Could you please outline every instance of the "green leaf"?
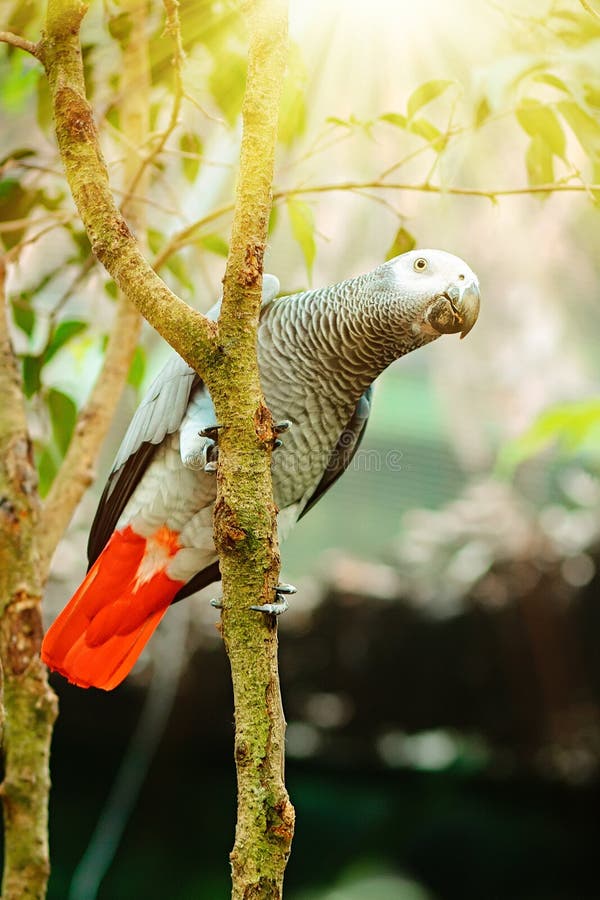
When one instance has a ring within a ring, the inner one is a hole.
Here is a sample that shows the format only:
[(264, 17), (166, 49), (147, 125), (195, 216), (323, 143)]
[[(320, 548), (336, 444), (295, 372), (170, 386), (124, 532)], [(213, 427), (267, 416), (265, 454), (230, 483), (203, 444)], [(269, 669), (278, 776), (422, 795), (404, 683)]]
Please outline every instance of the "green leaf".
[(500, 452), (496, 467), (499, 474), (510, 475), (518, 465), (555, 443), (560, 453), (566, 456), (582, 453), (600, 457), (600, 400), (593, 399), (556, 406), (542, 413), (528, 430), (520, 436), (504, 445)]
[(203, 236), (196, 242), (205, 249), (217, 255), (227, 258), (229, 250), (229, 246), (226, 240), (220, 235), (214, 233)]
[(307, 113), (305, 92), (306, 80), (306, 69), (298, 45), (291, 41), (288, 46), (288, 63), (286, 75), (283, 84), (279, 118), (278, 138), (285, 146), (289, 146), (300, 136), (304, 133), (306, 126)]
[(491, 108), (487, 98), (483, 97), (478, 104), (475, 111), (475, 125), (477, 128), (481, 127), (491, 114)]
[(444, 93), (451, 85), (455, 84), (453, 80), (439, 79), (428, 81), (417, 87), (410, 96), (407, 103), (407, 111), (409, 119), (413, 117), (417, 111)]
[(51, 420), (53, 436), (57, 447), (62, 457), (66, 454), (75, 426), (77, 415), (77, 407), (72, 398), (57, 389), (50, 389), (46, 398)]
[(31, 305), (24, 300), (14, 300), (12, 303), (12, 311), (15, 324), (30, 338), (35, 325), (35, 312)]
[(532, 80), (549, 85), (565, 93), (569, 94), (571, 93), (565, 82), (555, 75), (551, 73), (547, 73), (543, 73), (535, 74), (532, 78)]
[(45, 447), (41, 449), (37, 449), (36, 456), (36, 460), (39, 482), (39, 491), (42, 499), (46, 496), (57, 474), (58, 466), (56, 461), (49, 448)]
[(279, 208), (277, 204), (273, 203), (270, 213), (268, 227), (268, 233), (270, 237), (273, 233), (277, 224), (279, 216)]
[(544, 139), (539, 135), (535, 135), (531, 140), (527, 150), (525, 159), (529, 184), (532, 186), (551, 184), (554, 180), (554, 167), (552, 151)]
[(52, 102), (50, 90), (47, 77), (45, 71), (41, 70), (38, 74), (38, 78), (36, 86), (36, 97), (37, 101), (36, 110), (37, 122), (40, 128), (43, 132), (47, 132), (52, 123)]
[(591, 116), (576, 103), (572, 101), (562, 101), (557, 104), (558, 109), (573, 132), (585, 152), (589, 155), (593, 157), (600, 155), (600, 122)]
[(172, 273), (182, 286), (191, 292), (193, 289), (193, 284), (186, 264), (181, 256), (171, 256), (166, 265), (167, 269)]
[(246, 80), (246, 56), (236, 52), (226, 53), (226, 58), (215, 62), (214, 68), (208, 80), (209, 89), (222, 111), (230, 125), (234, 124), (240, 111)]
[(107, 295), (113, 300), (117, 298), (118, 294), (118, 289), (116, 283), (111, 279), (104, 283), (104, 289)]
[(182, 166), (184, 175), (190, 183), (194, 182), (198, 174), (200, 167), (200, 159), (203, 149), (203, 145), (199, 137), (194, 132), (185, 132), (181, 137), (179, 143), (180, 150), (186, 154), (194, 154), (191, 156), (182, 156)]
[(287, 201), (287, 207), (290, 219), (293, 236), (299, 244), (303, 254), (309, 278), (310, 279), (316, 251), (316, 245), (314, 233), (314, 215), (311, 206), (305, 202), (291, 196)]
[(150, 227), (147, 231), (148, 246), (153, 254), (158, 254), (164, 245), (165, 239), (163, 233)]
[(416, 245), (416, 238), (411, 234), (402, 226), (398, 230), (391, 245), (386, 254), (386, 261), (414, 249)]
[(26, 397), (31, 398), (34, 394), (38, 392), (41, 386), (41, 380), (42, 358), (39, 356), (25, 355), (22, 359), (23, 386)]
[(143, 347), (138, 346), (135, 351), (130, 368), (127, 381), (132, 386), (137, 390), (139, 390), (145, 374), (146, 368), (146, 353)]
[(380, 120), (388, 123), (397, 127), (404, 129), (407, 127), (407, 119), (404, 115), (394, 112), (390, 112), (380, 116)]
[(516, 117), (523, 130), (532, 138), (540, 137), (555, 155), (563, 159), (565, 158), (566, 142), (564, 131), (558, 117), (550, 107), (533, 98), (525, 98), (519, 104), (516, 110)]
[(2, 84), (2, 91), (0, 95), (0, 104), (9, 113), (18, 113), (25, 109), (36, 87), (39, 76), (39, 67), (25, 55), (18, 52), (11, 56), (8, 66), (8, 73), (3, 75)]
[(87, 328), (87, 323), (82, 321), (72, 320), (61, 322), (57, 327), (53, 333), (43, 356), (43, 364), (48, 363), (58, 351), (69, 341)]
[(348, 121), (336, 116), (329, 116), (325, 119), (326, 123), (344, 127), (348, 128), (352, 126), (350, 124)]
[(430, 143), (435, 150), (439, 151), (443, 150), (448, 138), (440, 132), (433, 124), (424, 118), (420, 117), (409, 122), (408, 127), (409, 131), (423, 138)]

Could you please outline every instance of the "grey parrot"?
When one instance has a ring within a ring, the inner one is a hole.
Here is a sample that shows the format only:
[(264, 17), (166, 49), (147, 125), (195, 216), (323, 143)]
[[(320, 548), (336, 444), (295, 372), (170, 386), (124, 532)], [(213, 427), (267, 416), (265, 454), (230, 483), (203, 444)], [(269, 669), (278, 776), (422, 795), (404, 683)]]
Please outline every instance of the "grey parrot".
[[(90, 567), (84, 581), (48, 631), (41, 650), (45, 662), (78, 686), (112, 689), (126, 677), (169, 605), (220, 578), (212, 531), (218, 434), (211, 397), (197, 373), (174, 352), (138, 407), (121, 444), (91, 528), (88, 549)], [(478, 317), (480, 298), (478, 279), (462, 259), (441, 250), (417, 250), (396, 257), (369, 272), (325, 288), (279, 297), (279, 280), (265, 275), (258, 335), (258, 355), (263, 393), (276, 421), (292, 426), (272, 458), (273, 488), (282, 538), (347, 468), (363, 436), (370, 412), (372, 383), (391, 362), (447, 333), (468, 334)], [(264, 612), (279, 612), (284, 603), (263, 606)], [(219, 303), (208, 315), (217, 318)]]

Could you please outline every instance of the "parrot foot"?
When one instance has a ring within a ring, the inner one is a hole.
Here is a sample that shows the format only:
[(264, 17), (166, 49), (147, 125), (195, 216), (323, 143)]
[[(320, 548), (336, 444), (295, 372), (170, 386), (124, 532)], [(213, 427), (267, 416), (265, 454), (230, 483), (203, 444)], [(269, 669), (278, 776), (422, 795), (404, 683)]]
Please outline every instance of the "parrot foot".
[[(290, 584), (283, 583), (276, 585), (275, 592), (277, 602), (253, 606), (249, 609), (272, 615), (278, 616), (284, 612), (290, 607), (284, 595), (290, 595), (297, 592), (296, 587)], [(222, 598), (211, 598), (210, 605), (214, 608), (221, 610), (223, 607)]]
[[(213, 425), (201, 430), (198, 435), (205, 438), (210, 442), (206, 447), (203, 453), (204, 459), (204, 464), (203, 469), (206, 474), (215, 474), (217, 470), (218, 452), (218, 431), (224, 426), (220, 425)], [(292, 424), (290, 420), (284, 420), (274, 425), (273, 430), (277, 435), (282, 434), (288, 430)], [(273, 449), (278, 449), (282, 444), (281, 439), (277, 438), (273, 442)]]
[(203, 451), (204, 464), (203, 468), (205, 473), (210, 474), (215, 474), (217, 470), (218, 450), (217, 441), (218, 443), (218, 431), (223, 427), (220, 425), (213, 425), (201, 430), (199, 436), (206, 438), (208, 442)]
[(276, 586), (275, 590), (276, 602), (260, 605), (250, 606), (251, 610), (273, 615), (278, 616), (285, 612), (290, 607), (284, 595), (290, 595), (297, 592), (296, 587), (290, 584), (281, 583)]
[[(273, 430), (275, 434), (279, 435), (283, 434), (291, 427), (292, 423), (290, 420), (282, 420), (281, 422), (277, 423), (273, 426)], [(273, 450), (275, 450), (282, 446), (283, 441), (279, 438), (275, 438), (273, 442)]]
[(216, 424), (203, 429), (199, 433), (200, 436), (207, 438), (212, 441), (216, 444), (218, 437), (218, 431), (224, 426)]

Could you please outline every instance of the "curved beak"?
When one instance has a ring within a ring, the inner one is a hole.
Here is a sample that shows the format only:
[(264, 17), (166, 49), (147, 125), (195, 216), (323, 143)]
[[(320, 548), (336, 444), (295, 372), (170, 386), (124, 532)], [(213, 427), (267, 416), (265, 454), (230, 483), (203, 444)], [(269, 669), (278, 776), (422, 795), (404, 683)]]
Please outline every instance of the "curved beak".
[(463, 287), (459, 287), (455, 284), (436, 299), (428, 311), (427, 319), (430, 325), (439, 333), (460, 333), (462, 339), (470, 332), (478, 318), (480, 306), (480, 292), (476, 282), (471, 282)]

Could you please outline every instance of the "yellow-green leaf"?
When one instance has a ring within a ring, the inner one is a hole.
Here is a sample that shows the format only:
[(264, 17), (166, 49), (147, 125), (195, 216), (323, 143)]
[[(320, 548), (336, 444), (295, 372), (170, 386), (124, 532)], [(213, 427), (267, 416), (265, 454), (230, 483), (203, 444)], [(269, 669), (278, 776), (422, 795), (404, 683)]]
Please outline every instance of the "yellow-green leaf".
[(416, 244), (416, 238), (402, 226), (398, 230), (391, 245), (386, 254), (386, 260), (389, 260), (409, 251), (415, 248)]
[(436, 79), (425, 82), (413, 91), (408, 100), (407, 105), (408, 118), (412, 118), (417, 111), (441, 95), (455, 82), (451, 80), (441, 79)]
[(520, 103), (516, 111), (517, 120), (526, 133), (533, 138), (539, 136), (555, 155), (563, 159), (565, 158), (566, 139), (562, 126), (557, 116), (551, 107), (533, 98), (525, 98)]
[(314, 233), (314, 215), (311, 206), (305, 202), (291, 196), (287, 202), (287, 206), (293, 235), (300, 246), (303, 254), (309, 278), (311, 277), (312, 269), (316, 252), (316, 245)]

